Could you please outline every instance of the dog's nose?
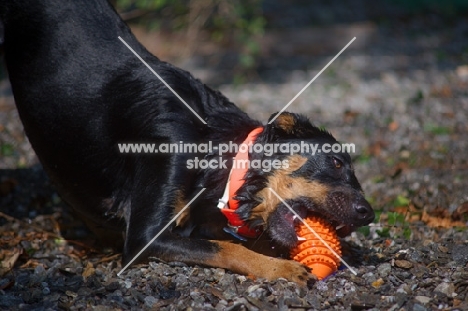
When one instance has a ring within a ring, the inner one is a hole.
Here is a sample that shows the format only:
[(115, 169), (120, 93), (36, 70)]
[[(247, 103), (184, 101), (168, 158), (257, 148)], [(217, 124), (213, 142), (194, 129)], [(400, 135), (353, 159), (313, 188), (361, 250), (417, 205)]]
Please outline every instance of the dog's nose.
[(354, 204), (353, 205), (354, 210), (356, 211), (356, 215), (359, 220), (360, 220), (361, 224), (362, 225), (366, 225), (370, 223), (374, 220), (375, 216), (374, 212), (372, 208), (368, 202), (364, 199), (360, 199), (359, 201)]

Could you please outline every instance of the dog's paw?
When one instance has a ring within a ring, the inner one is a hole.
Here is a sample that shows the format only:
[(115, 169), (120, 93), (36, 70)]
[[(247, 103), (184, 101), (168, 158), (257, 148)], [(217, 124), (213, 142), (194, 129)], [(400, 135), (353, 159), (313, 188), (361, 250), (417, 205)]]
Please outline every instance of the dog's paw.
[(272, 281), (280, 278), (284, 278), (290, 281), (297, 283), (302, 286), (306, 286), (310, 287), (314, 285), (317, 280), (316, 276), (310, 273), (310, 268), (298, 262), (292, 260), (288, 260), (280, 259), (270, 258), (270, 262), (265, 264), (265, 275), (260, 276)]

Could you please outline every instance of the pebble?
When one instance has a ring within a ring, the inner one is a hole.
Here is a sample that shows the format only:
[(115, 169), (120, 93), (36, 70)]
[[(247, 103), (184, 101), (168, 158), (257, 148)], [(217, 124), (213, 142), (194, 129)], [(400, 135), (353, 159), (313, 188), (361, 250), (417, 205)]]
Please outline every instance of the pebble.
[(411, 293), (411, 289), (409, 288), (408, 284), (401, 284), (398, 288), (396, 292), (399, 293), (403, 294), (407, 294), (407, 295)]
[(381, 277), (385, 277), (388, 276), (391, 271), (392, 268), (390, 263), (383, 263), (377, 267), (377, 271)]
[(415, 296), (415, 298), (414, 298), (417, 302), (422, 304), (425, 305), (429, 303), (432, 299), (432, 298), (425, 296)]
[(458, 265), (465, 266), (468, 262), (468, 245), (464, 245), (462, 246), (457, 246), (453, 248), (452, 253), (452, 258)]
[(412, 311), (427, 311), (428, 309), (423, 306), (419, 304), (415, 303), (413, 306), (413, 307)]
[(441, 294), (450, 298), (454, 297), (455, 292), (455, 288), (453, 284), (454, 283), (449, 283), (443, 282), (436, 286), (436, 287), (434, 290), (435, 293)]
[(362, 275), (362, 279), (366, 281), (369, 285), (370, 284), (376, 281), (377, 278), (376, 277), (374, 273), (372, 272), (368, 272)]
[(400, 268), (409, 269), (413, 267), (413, 265), (410, 261), (404, 260), (395, 260), (394, 264), (396, 264), (394, 265)]
[(326, 282), (322, 281), (318, 281), (317, 283), (316, 281), (316, 287), (318, 291), (324, 292), (328, 291), (328, 286)]
[(144, 298), (144, 302), (147, 307), (151, 308), (158, 300), (153, 296), (147, 296)]
[(132, 287), (132, 281), (128, 280), (127, 280), (123, 283), (125, 284), (125, 288), (129, 289), (130, 288)]
[(37, 265), (35, 269), (34, 270), (34, 274), (35, 274), (40, 278), (44, 277), (46, 275), (46, 271), (44, 267), (42, 266), (44, 265)]

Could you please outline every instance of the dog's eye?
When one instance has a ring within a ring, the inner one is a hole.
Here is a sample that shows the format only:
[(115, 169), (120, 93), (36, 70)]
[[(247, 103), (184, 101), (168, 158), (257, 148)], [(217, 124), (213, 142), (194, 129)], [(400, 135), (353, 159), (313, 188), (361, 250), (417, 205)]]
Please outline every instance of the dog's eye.
[(341, 161), (334, 157), (333, 156), (333, 161), (335, 168), (339, 169), (342, 168), (343, 164)]

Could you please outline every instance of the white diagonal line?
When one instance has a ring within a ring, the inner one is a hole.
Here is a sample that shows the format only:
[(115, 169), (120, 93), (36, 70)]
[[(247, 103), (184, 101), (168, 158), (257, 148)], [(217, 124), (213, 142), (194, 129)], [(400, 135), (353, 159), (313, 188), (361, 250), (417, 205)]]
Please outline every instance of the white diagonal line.
[(300, 92), (292, 99), (291, 99), (289, 103), (286, 104), (282, 110), (275, 115), (268, 123), (269, 124), (270, 124), (283, 112), (289, 107), (291, 103), (304, 92), (316, 79), (327, 67), (333, 63), (333, 62), (356, 38), (355, 36), (335, 57), (318, 73), (317, 74), (306, 86), (302, 88)]
[(137, 254), (134, 257), (131, 261), (127, 263), (127, 265), (121, 269), (121, 271), (117, 273), (117, 277), (118, 276), (126, 270), (143, 252), (161, 235), (178, 217), (192, 204), (195, 200), (206, 188), (202, 188), (199, 193), (188, 202), (171, 220), (172, 221), (168, 222), (150, 242), (148, 242), (146, 246), (142, 248), (142, 250)]
[(315, 235), (335, 256), (340, 259), (341, 262), (355, 275), (357, 275), (357, 273), (351, 266), (347, 264), (339, 254), (337, 254), (335, 250), (325, 241), (317, 234), (315, 230), (306, 223), (289, 205), (271, 188), (269, 187), (268, 189), (287, 207), (288, 207), (291, 212)]
[(130, 46), (119, 36), (119, 40), (140, 60), (160, 81), (185, 105), (188, 109), (206, 125), (207, 123), (189, 106), (182, 97), (181, 97), (163, 80), (160, 75), (147, 64)]

